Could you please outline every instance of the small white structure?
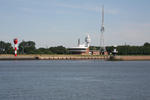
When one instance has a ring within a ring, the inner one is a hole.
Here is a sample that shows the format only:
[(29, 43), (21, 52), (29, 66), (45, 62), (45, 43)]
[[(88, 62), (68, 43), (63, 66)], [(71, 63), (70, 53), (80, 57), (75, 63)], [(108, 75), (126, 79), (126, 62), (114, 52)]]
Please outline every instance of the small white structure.
[(85, 44), (86, 42), (85, 46), (87, 47), (91, 46), (90, 45), (91, 40), (89, 35), (88, 34), (86, 38), (85, 36)]
[(113, 53), (112, 51), (113, 55), (116, 55), (118, 53), (117, 49), (117, 45), (115, 45), (114, 48)]

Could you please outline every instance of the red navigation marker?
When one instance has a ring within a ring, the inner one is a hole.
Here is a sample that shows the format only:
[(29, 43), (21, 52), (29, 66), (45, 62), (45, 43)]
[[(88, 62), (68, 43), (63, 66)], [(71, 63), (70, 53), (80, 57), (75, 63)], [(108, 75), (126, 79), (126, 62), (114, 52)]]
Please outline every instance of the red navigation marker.
[(18, 39), (16, 38), (14, 39), (15, 49), (15, 56), (17, 56), (17, 47)]
[(16, 37), (14, 40), (14, 44), (17, 44), (18, 43), (18, 39)]

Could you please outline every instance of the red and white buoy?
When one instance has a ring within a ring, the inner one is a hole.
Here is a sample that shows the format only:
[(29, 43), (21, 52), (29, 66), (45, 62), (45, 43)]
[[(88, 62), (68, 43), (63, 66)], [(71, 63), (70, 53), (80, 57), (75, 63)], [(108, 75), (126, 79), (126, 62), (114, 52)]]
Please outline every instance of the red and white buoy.
[(14, 40), (15, 52), (15, 56), (17, 56), (17, 47), (18, 39), (16, 37)]

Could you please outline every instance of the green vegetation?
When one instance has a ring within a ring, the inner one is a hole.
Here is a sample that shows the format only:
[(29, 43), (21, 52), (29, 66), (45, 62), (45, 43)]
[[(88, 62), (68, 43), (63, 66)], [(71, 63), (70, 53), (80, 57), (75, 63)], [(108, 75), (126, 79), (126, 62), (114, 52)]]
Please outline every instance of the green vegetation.
[(19, 53), (24, 54), (24, 53), (27, 54), (34, 54), (36, 50), (35, 43), (36, 42), (30, 41), (25, 42), (27, 41), (25, 41), (21, 41), (23, 42), (19, 43)]
[(3, 41), (0, 41), (0, 54), (12, 54), (13, 52), (13, 48), (11, 44), (12, 43), (7, 43)]
[(61, 46), (46, 48), (40, 48), (36, 49), (35, 44), (35, 42), (31, 41), (22, 41), (19, 45), (19, 53), (24, 54), (67, 54), (67, 49), (65, 47)]
[[(62, 46), (53, 47), (47, 48), (36, 48), (36, 43), (33, 41), (23, 41), (19, 43), (18, 48), (18, 53), (21, 54), (69, 54), (67, 48), (66, 48)], [(142, 46), (133, 46), (127, 45), (117, 46), (118, 55), (150, 55), (150, 43), (146, 43)], [(0, 41), (0, 54), (13, 54), (14, 52), (14, 50), (11, 43), (7, 43), (3, 41)], [(109, 54), (110, 53), (113, 51), (114, 47), (112, 46), (107, 46), (106, 48)], [(90, 50), (99, 50), (100, 47), (94, 46), (90, 46)]]
[[(150, 55), (150, 43), (147, 43), (147, 42), (142, 46), (133, 46), (127, 45), (117, 46), (117, 48), (116, 48), (118, 52), (118, 55)], [(106, 48), (109, 54), (110, 53), (113, 51), (114, 47), (112, 46), (107, 46)], [(90, 50), (99, 50), (99, 47), (93, 46), (92, 47), (91, 45)]]
[(142, 46), (131, 46), (127, 45), (123, 46), (119, 46), (117, 47), (118, 53), (118, 55), (150, 55), (150, 43), (146, 43)]

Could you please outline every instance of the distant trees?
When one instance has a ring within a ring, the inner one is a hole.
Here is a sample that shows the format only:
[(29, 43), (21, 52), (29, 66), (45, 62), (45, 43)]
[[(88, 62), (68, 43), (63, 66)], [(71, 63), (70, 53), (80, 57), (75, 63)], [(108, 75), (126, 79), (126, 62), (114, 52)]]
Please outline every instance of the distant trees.
[(150, 55), (150, 46), (119, 46), (117, 48), (119, 56), (120, 55)]
[(89, 49), (92, 50), (100, 50), (100, 47), (96, 46), (90, 46)]
[[(116, 48), (118, 52), (118, 55), (150, 55), (150, 43), (146, 42), (146, 44), (145, 42), (143, 46), (133, 46), (127, 45), (117, 46), (117, 48)], [(107, 46), (106, 49), (108, 52), (109, 53), (111, 53), (113, 51), (114, 47), (112, 46)], [(90, 50), (99, 50), (99, 47), (94, 46), (90, 46)]]
[(62, 46), (58, 46), (56, 47), (50, 47), (49, 49), (52, 53), (57, 54), (67, 54), (68, 52), (66, 48)]
[[(68, 52), (67, 48), (63, 47), (64, 46), (59, 46), (47, 48), (38, 48), (37, 50), (36, 45), (37, 44), (33, 41), (22, 41), (21, 43), (20, 41), (18, 48), (19, 48), (18, 51), (19, 54), (68, 54)], [(133, 46), (127, 45), (117, 46), (118, 55), (150, 55), (150, 43), (146, 42), (143, 46)], [(2, 41), (0, 41), (0, 54), (13, 54), (14, 52), (14, 50), (11, 43), (6, 42)], [(113, 51), (114, 47), (112, 46), (107, 46), (106, 48), (108, 52), (109, 53)], [(99, 50), (100, 48), (101, 47), (95, 46), (90, 46), (90, 50)]]
[(57, 47), (43, 48), (36, 49), (34, 53), (37, 54), (67, 54), (68, 52), (66, 48), (62, 46), (57, 46)]
[(36, 50), (35, 43), (36, 42), (30, 41), (21, 41), (23, 42), (19, 43), (19, 51), (21, 54), (25, 54), (23, 53), (28, 54), (34, 54), (35, 50)]
[(144, 42), (144, 47), (150, 47), (150, 43), (146, 42), (145, 44)]
[(66, 54), (67, 53), (67, 49), (65, 47), (61, 46), (46, 48), (42, 48), (36, 49), (35, 44), (36, 46), (35, 42), (31, 41), (22, 41), (19, 45), (19, 52), (22, 54)]
[[(148, 43), (146, 43), (142, 46), (132, 46), (128, 45), (120, 46), (117, 47), (118, 55), (150, 55), (150, 44)], [(107, 47), (107, 51), (109, 52), (113, 51), (113, 47), (111, 46), (112, 47)]]
[(13, 48), (11, 44), (12, 43), (7, 43), (3, 41), (0, 41), (0, 54), (12, 54), (13, 52)]
[(36, 49), (35, 54), (54, 54), (47, 48), (38, 48), (40, 49)]

